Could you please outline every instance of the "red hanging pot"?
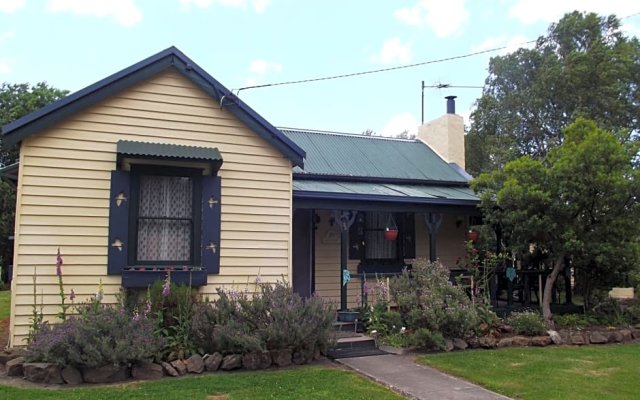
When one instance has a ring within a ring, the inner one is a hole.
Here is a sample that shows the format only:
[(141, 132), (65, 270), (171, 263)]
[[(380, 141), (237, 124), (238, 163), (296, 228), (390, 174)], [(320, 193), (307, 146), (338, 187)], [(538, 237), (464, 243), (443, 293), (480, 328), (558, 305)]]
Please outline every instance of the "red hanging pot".
[(386, 240), (393, 241), (397, 239), (398, 235), (398, 230), (396, 229), (391, 229), (387, 228), (384, 232), (384, 237)]
[(479, 237), (479, 232), (475, 230), (472, 229), (468, 231), (466, 235), (467, 241), (470, 241), (474, 243), (478, 241)]

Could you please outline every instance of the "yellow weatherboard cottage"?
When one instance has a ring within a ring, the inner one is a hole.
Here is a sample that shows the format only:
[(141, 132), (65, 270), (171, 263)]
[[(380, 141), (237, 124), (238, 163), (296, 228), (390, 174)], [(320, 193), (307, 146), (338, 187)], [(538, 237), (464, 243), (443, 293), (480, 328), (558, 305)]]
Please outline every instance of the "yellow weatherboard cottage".
[[(34, 280), (46, 319), (54, 320), (60, 308), (54, 257), (60, 247), (64, 260), (64, 285), (81, 300), (94, 294), (101, 279), (105, 301), (113, 302), (121, 287), (146, 287), (172, 269), (172, 280), (199, 287), (202, 294), (213, 294), (219, 286), (243, 287), (258, 277), (264, 282), (288, 279), (298, 293), (307, 297), (313, 293), (338, 302), (343, 309), (355, 304), (363, 273), (396, 272), (416, 257), (438, 258), (451, 267), (464, 250), (464, 236), (478, 200), (468, 189), (468, 180), (458, 160), (446, 160), (447, 154), (461, 153), (440, 148), (435, 152), (421, 140), (401, 140), (275, 128), (174, 46), (1, 128), (3, 145), (20, 144), (19, 163), (1, 170), (4, 179), (16, 181), (17, 194), (10, 333), (12, 346), (21, 345), (28, 332), (33, 303)], [(446, 115), (457, 128), (457, 114)], [(390, 240), (387, 230), (395, 230), (396, 239)], [(443, 142), (459, 145), (459, 137)], [(464, 135), (459, 131), (444, 135)]]

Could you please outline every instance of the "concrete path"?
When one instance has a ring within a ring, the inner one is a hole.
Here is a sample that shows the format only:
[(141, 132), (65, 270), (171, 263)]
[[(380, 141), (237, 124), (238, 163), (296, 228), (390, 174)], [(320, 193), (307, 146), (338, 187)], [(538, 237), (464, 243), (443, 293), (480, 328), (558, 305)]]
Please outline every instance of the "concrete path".
[(426, 400), (436, 399), (441, 400), (508, 400), (509, 398), (495, 393), (476, 385), (440, 372), (430, 367), (416, 364), (412, 355), (399, 355), (388, 354), (376, 356), (337, 359), (336, 361), (378, 382), (394, 389), (413, 399)]

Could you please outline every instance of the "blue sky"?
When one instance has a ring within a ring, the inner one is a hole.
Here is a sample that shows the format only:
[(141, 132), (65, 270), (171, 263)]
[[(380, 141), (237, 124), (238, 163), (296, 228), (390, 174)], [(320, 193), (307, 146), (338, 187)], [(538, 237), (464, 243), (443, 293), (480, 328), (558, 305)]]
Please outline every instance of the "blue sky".
[[(515, 49), (522, 43), (544, 34), (549, 24), (575, 9), (625, 17), (640, 12), (640, 4), (629, 0), (484, 0), (408, 0), (404, 1), (328, 0), (320, 1), (279, 0), (0, 0), (0, 81), (13, 83), (45, 81), (56, 87), (75, 91), (174, 44), (228, 88), (236, 89), (251, 85), (329, 76), (405, 65), (455, 56), (508, 45), (507, 50), (450, 61), (343, 79), (240, 91), (240, 97), (275, 126), (317, 129), (359, 133), (369, 128), (382, 135), (395, 135), (406, 129), (413, 133), (420, 123), (421, 83), (483, 86), (490, 57)], [(482, 89), (427, 89), (425, 93), (425, 120), (436, 118), (445, 111), (444, 95), (458, 95), (457, 110), (466, 119)], [(640, 36), (640, 14), (622, 20), (626, 34)]]

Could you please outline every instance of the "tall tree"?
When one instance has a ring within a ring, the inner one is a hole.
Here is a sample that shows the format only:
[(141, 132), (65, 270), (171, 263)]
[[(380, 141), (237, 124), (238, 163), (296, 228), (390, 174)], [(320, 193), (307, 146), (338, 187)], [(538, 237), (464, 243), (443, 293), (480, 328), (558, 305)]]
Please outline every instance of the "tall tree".
[(549, 256), (550, 264), (542, 302), (543, 315), (548, 326), (553, 326), (550, 306), (553, 286), (567, 259), (571, 262), (588, 305), (593, 288), (608, 288), (623, 281), (625, 273), (635, 267), (640, 259), (639, 245), (640, 227), (637, 223), (640, 212), (640, 171), (634, 168), (633, 160), (638, 151), (637, 142), (622, 144), (616, 136), (597, 127), (594, 122), (580, 118), (564, 131), (564, 143), (550, 151), (545, 161), (525, 156), (506, 164), (504, 170), (483, 174), (472, 182), (473, 188), (481, 193), (481, 206), (488, 223), (501, 225), (506, 240), (516, 252), (529, 252), (531, 244)]
[(467, 169), (474, 175), (502, 167), (507, 162), (523, 155), (541, 158), (563, 141), (563, 129), (579, 116), (593, 120), (601, 127), (612, 130), (623, 141), (628, 139), (633, 132), (640, 133), (640, 42), (635, 38), (628, 38), (620, 31), (620, 21), (614, 16), (602, 17), (592, 13), (587, 14), (576, 11), (566, 15), (557, 23), (551, 25), (546, 36), (539, 37), (533, 49), (520, 49), (513, 53), (492, 58), (489, 64), (489, 74), (482, 94), (471, 117), (472, 122), (467, 138)]
[[(0, 87), (0, 127), (5, 125), (21, 117), (65, 96), (69, 91), (57, 89), (42, 82), (32, 86), (26, 83), (16, 84), (3, 83)], [(5, 182), (0, 182), (0, 265), (5, 266), (10, 259), (13, 249), (8, 237), (13, 234), (15, 213), (15, 189)], [(0, 153), (0, 168), (18, 161), (18, 146), (2, 146)], [(3, 275), (0, 280), (7, 279)]]

